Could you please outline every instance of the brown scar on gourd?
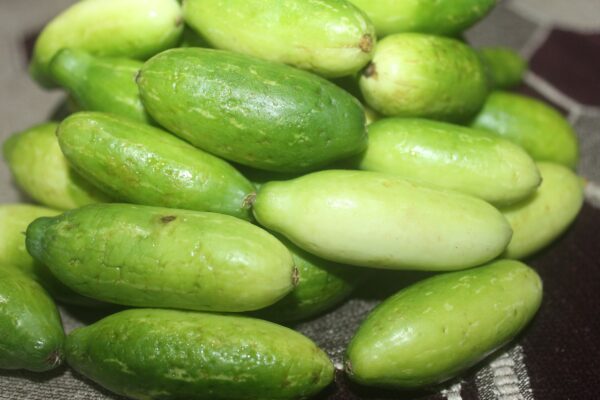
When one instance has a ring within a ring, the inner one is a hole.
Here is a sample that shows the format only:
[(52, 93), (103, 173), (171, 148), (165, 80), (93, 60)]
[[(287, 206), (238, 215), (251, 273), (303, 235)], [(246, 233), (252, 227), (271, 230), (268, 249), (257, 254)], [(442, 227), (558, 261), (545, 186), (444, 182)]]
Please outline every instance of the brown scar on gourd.
[(364, 70), (363, 69), (362, 75), (367, 78), (374, 77), (377, 75), (377, 72), (375, 63), (371, 62), (371, 64), (370, 62)]
[(300, 279), (300, 274), (299, 269), (295, 266), (293, 267), (292, 276), (292, 283), (295, 288), (298, 284)]
[(372, 51), (373, 47), (373, 39), (371, 35), (369, 34), (364, 34), (361, 38), (361, 39), (359, 43), (359, 47), (362, 51), (366, 53), (370, 53)]
[(252, 207), (256, 199), (257, 194), (255, 193), (257, 192), (252, 192), (245, 197), (242, 203), (242, 208), (244, 209), (248, 209)]
[(167, 216), (163, 216), (161, 219), (161, 222), (166, 223), (168, 223), (173, 221), (178, 217), (171, 215)]
[(348, 375), (352, 375), (353, 371), (352, 366), (352, 364), (350, 360), (346, 360), (344, 364), (344, 370)]
[(52, 366), (56, 366), (61, 364), (62, 362), (62, 355), (60, 351), (61, 350), (56, 349), (48, 355), (48, 357), (43, 361), (48, 364)]
[(183, 23), (183, 18), (184, 17), (180, 16), (178, 17), (177, 17), (175, 21), (175, 25), (176, 27), (180, 27)]

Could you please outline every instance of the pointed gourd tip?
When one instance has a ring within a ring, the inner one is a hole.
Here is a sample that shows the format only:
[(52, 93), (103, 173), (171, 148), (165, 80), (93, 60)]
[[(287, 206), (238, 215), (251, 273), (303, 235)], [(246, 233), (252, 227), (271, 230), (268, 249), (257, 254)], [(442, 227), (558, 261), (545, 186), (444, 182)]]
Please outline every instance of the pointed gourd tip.
[(347, 375), (351, 376), (353, 375), (353, 371), (352, 364), (350, 360), (346, 360), (344, 363), (344, 370)]
[(57, 348), (49, 354), (47, 358), (44, 360), (46, 364), (52, 368), (54, 368), (62, 364), (63, 360), (63, 355), (61, 349)]
[(45, 233), (47, 226), (52, 223), (52, 218), (48, 217), (42, 217), (33, 221), (28, 227), (26, 231), (26, 248), (28, 252), (34, 259), (39, 260), (43, 252), (43, 245)]
[(300, 274), (299, 269), (295, 266), (294, 265), (292, 272), (292, 283), (293, 287), (297, 287), (299, 283), (300, 279)]
[(376, 66), (375, 63), (371, 62), (371, 64), (370, 62), (364, 70), (363, 69), (362, 75), (367, 78), (375, 77), (377, 74)]

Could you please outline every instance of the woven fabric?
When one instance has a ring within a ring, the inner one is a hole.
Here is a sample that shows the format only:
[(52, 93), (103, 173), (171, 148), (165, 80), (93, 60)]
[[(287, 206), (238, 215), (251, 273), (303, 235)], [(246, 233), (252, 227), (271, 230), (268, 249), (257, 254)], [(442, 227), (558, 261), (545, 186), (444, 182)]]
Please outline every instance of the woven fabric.
[[(587, 203), (571, 229), (551, 247), (528, 261), (539, 271), (544, 283), (544, 300), (540, 312), (528, 329), (508, 348), (502, 349), (453, 382), (423, 392), (405, 393), (361, 387), (348, 381), (341, 370), (346, 345), (363, 319), (380, 301), (409, 283), (424, 276), (386, 271), (371, 277), (353, 298), (336, 309), (314, 320), (299, 324), (293, 327), (316, 341), (331, 357), (337, 368), (335, 383), (319, 395), (318, 399), (393, 399), (510, 400), (597, 399), (595, 391), (600, 385), (600, 364), (597, 356), (600, 352), (600, 328), (597, 315), (600, 310), (600, 136), (600, 10), (597, 0), (515, 0), (501, 2), (488, 18), (467, 33), (468, 40), (476, 46), (501, 45), (512, 47), (530, 60), (531, 69), (519, 91), (543, 99), (561, 110), (575, 127), (581, 144), (581, 158), (579, 173), (589, 181), (586, 190)], [(58, 92), (44, 92), (31, 81), (26, 71), (28, 53), (36, 34), (46, 21), (76, 0), (0, 0), (0, 134), (0, 138), (44, 120), (51, 114), (63, 96)], [(83, 399), (121, 399), (65, 367), (40, 375), (21, 371), (0, 371), (0, 400)], [(104, 313), (63, 307), (61, 313), (67, 331), (102, 318)], [(28, 200), (12, 186), (6, 165), (0, 166), (0, 203)]]

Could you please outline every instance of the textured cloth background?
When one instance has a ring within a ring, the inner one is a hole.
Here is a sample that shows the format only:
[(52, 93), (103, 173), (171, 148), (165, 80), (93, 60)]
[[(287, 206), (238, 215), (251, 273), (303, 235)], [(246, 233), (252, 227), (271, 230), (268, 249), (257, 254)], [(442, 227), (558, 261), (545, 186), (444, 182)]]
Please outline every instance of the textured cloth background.
[[(487, 19), (468, 32), (467, 37), (475, 46), (502, 45), (514, 48), (530, 60), (531, 69), (519, 91), (546, 100), (560, 109), (575, 126), (580, 140), (582, 153), (579, 172), (590, 181), (586, 189), (587, 203), (574, 225), (555, 245), (530, 260), (544, 280), (544, 299), (540, 312), (531, 325), (516, 342), (486, 360), (460, 379), (427, 392), (401, 393), (362, 387), (351, 383), (338, 371), (335, 383), (319, 396), (323, 399), (403, 399), (562, 400), (599, 399), (596, 391), (600, 386), (600, 323), (597, 317), (600, 310), (600, 208), (600, 184), (600, 0), (517, 0), (502, 2)], [(43, 92), (27, 76), (27, 49), (44, 23), (75, 0), (0, 0), (0, 139), (48, 118), (63, 98), (59, 91)], [(315, 320), (294, 327), (312, 338), (329, 353), (339, 368), (346, 344), (362, 320), (377, 303), (419, 276), (387, 271), (375, 277), (349, 301), (337, 309)], [(18, 371), (0, 372), (0, 399), (23, 400), (57, 399), (120, 399), (63, 366), (57, 371), (39, 374)], [(72, 308), (61, 308), (66, 331), (101, 318), (101, 313)], [(0, 204), (27, 200), (12, 185), (6, 165), (0, 163)]]

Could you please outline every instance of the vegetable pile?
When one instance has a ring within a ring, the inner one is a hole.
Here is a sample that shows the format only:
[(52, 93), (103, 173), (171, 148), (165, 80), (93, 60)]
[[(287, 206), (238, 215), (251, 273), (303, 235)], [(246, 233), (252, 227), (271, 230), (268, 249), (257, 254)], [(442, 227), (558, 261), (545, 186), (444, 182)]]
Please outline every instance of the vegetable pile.
[[(0, 368), (46, 371), (65, 363), (111, 391), (135, 399), (291, 399), (312, 397), (333, 381), (334, 367), (327, 354), (306, 337), (281, 324), (310, 319), (339, 305), (381, 269), (430, 271), (432, 276), (402, 289), (378, 306), (363, 322), (348, 346), (344, 372), (356, 383), (400, 390), (429, 387), (456, 377), (510, 341), (526, 327), (542, 303), (542, 283), (536, 272), (521, 261), (554, 241), (576, 217), (583, 203), (582, 180), (573, 172), (578, 160), (578, 142), (568, 122), (550, 105), (507, 91), (520, 83), (527, 64), (512, 50), (500, 48), (473, 49), (461, 37), (463, 31), (485, 16), (496, 3), (492, 0), (386, 1), (368, 0), (81, 0), (53, 19), (38, 36), (29, 72), (45, 89), (61, 88), (68, 93), (70, 115), (58, 122), (46, 122), (11, 136), (2, 148), (16, 185), (41, 205), (0, 205)], [(55, 302), (97, 308), (118, 304), (123, 310), (65, 336)]]

